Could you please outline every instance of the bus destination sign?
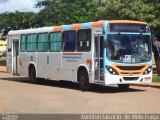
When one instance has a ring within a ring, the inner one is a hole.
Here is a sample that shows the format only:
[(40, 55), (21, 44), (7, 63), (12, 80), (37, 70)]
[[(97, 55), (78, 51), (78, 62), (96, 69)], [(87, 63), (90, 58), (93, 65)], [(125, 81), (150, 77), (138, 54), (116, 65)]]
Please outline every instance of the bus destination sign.
[(121, 24), (118, 23), (114, 24), (110, 24), (109, 28), (110, 27), (109, 31), (110, 29), (110, 32), (145, 32), (145, 33), (149, 31), (148, 28), (148, 26), (147, 25), (139, 24)]

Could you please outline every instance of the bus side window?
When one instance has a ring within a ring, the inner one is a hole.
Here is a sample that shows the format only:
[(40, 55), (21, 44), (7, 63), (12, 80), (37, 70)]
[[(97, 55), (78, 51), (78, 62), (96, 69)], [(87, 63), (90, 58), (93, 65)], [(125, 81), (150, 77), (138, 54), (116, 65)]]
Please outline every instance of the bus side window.
[(37, 51), (40, 52), (47, 52), (49, 47), (48, 38), (48, 33), (41, 33), (39, 34), (38, 35), (38, 42)]
[(21, 35), (20, 46), (20, 51), (23, 52), (26, 50), (26, 35), (24, 34)]
[(50, 36), (50, 51), (53, 52), (60, 52), (62, 48), (62, 36), (61, 32), (54, 32), (56, 33), (51, 33)]
[(70, 30), (72, 31), (64, 31), (63, 34), (63, 45), (64, 43), (63, 47), (64, 46), (63, 50), (67, 52), (74, 52), (75, 51), (76, 39), (76, 31), (74, 30)]
[(77, 35), (77, 51), (83, 52), (88, 51), (90, 51), (91, 47), (91, 29), (81, 29), (83, 30), (78, 30)]
[(28, 34), (27, 37), (27, 49), (26, 47), (27, 51), (28, 52), (35, 52), (36, 50), (36, 34)]

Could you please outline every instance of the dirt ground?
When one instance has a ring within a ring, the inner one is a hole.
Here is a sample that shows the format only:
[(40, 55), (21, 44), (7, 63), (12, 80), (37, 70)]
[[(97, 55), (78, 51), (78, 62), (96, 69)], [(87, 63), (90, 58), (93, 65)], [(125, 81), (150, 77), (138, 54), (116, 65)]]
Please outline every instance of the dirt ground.
[(21, 113), (42, 114), (40, 113), (47, 114), (71, 114), (94, 113), (159, 113), (160, 109), (160, 89), (145, 87), (139, 87), (133, 86), (127, 91), (120, 91), (117, 86), (100, 86), (98, 85), (94, 86), (92, 90), (87, 92), (83, 92), (79, 89), (78, 84), (69, 82), (47, 81), (42, 84), (31, 84), (26, 77), (20, 77), (11, 75), (7, 73), (0, 72), (0, 113)]

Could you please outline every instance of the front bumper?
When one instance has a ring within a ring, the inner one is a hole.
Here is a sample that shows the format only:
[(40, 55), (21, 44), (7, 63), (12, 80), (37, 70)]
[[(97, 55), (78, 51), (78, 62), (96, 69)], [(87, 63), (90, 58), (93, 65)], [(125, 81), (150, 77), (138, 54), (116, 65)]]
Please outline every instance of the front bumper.
[(133, 76), (129, 76), (115, 75), (111, 75), (110, 73), (106, 73), (104, 79), (104, 83), (105, 85), (114, 84), (136, 84), (151, 83), (152, 81), (152, 72), (146, 75), (141, 75)]

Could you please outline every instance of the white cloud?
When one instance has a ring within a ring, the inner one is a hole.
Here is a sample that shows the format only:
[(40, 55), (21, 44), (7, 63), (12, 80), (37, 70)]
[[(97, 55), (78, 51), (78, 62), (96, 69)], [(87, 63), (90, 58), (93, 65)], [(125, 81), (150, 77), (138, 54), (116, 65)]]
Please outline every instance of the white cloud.
[[(22, 12), (38, 12), (40, 9), (34, 7), (37, 2), (37, 0), (7, 0), (3, 0), (3, 3), (1, 0), (0, 5), (0, 13), (9, 12), (15, 12), (16, 10)], [(39, 1), (41, 0), (38, 0)]]

